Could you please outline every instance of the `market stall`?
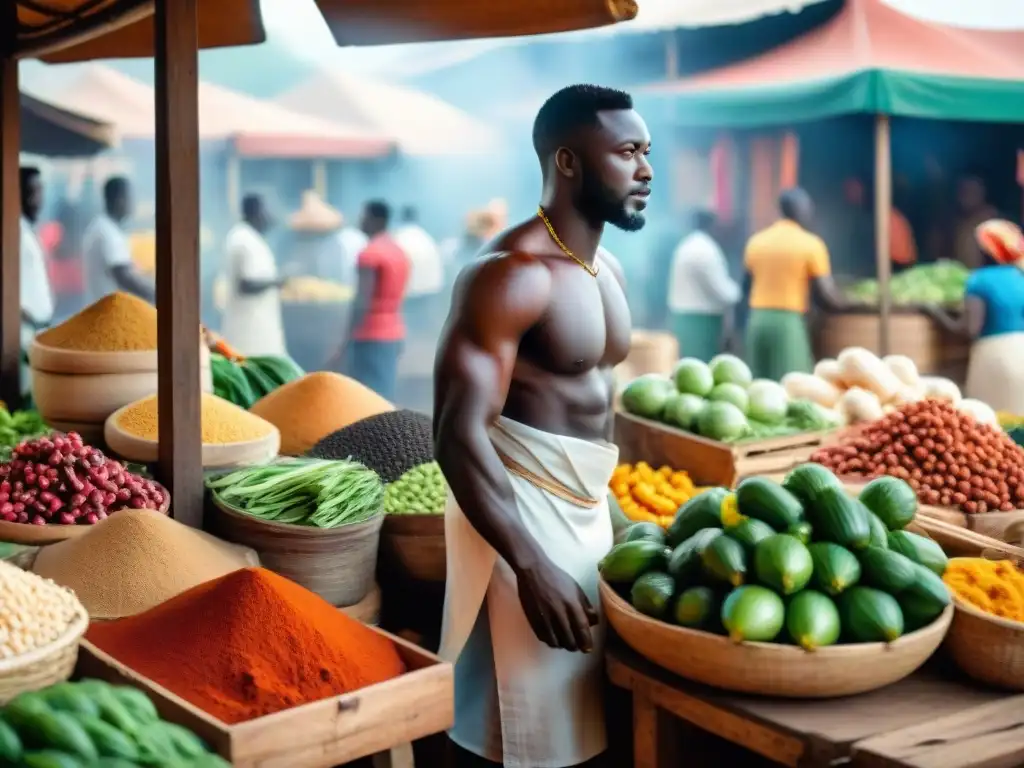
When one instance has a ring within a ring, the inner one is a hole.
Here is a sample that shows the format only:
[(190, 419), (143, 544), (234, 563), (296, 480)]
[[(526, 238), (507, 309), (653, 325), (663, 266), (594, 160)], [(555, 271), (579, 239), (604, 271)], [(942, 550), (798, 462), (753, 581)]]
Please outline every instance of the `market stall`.
[[(874, 116), (874, 217), (878, 310), (877, 339), (856, 341), (884, 355), (895, 351), (898, 335), (892, 326), (894, 299), (890, 229), (892, 213), (892, 119), (904, 117), (966, 122), (1015, 124), (1024, 121), (1020, 96), (1024, 74), (1018, 54), (1022, 41), (1020, 31), (993, 31), (955, 28), (915, 19), (878, 0), (850, 0), (834, 18), (801, 37), (749, 60), (647, 88), (673, 126), (706, 127), (728, 130), (761, 129), (804, 125), (836, 116), (865, 114)], [(843, 323), (845, 318), (830, 318), (831, 323)], [(939, 371), (922, 366), (928, 374)]]
[[(325, 768), (373, 755), (387, 761), (392, 748), (445, 729), (453, 718), (451, 666), (372, 627), (358, 622), (316, 592), (263, 568), (245, 567), (189, 585), (179, 582), (151, 607), (128, 613), (115, 593), (106, 592), (119, 616), (88, 622), (87, 608), (70, 592), (6, 564), (0, 564), (32, 599), (4, 601), (16, 625), (48, 628), (11, 639), (0, 662), (4, 760), (24, 765), (90, 765), (102, 757), (158, 765), (282, 764)], [(200, 333), (198, 274), (198, 116), (197, 47), (254, 43), (263, 37), (257, 6), (247, 0), (158, 0), (152, 3), (65, 3), (58, 12), (34, 3), (6, 3), (0, 21), (0, 212), (0, 396), (12, 410), (8, 427), (21, 437), (35, 425), (17, 414), (19, 338), (18, 150), (20, 137), (17, 58), (41, 56), (52, 62), (154, 55), (157, 180), (156, 330), (142, 346), (72, 349), (79, 359), (121, 363), (118, 373), (95, 367), (57, 375), (96, 376), (156, 373), (157, 392), (119, 394), (128, 401), (104, 420), (104, 441), (118, 429), (119, 450), (155, 452), (159, 484), (71, 433), (15, 445), (6, 468), (21, 477), (4, 490), (16, 527), (71, 531), (82, 538), (140, 519), (168, 522), (177, 533), (201, 527), (204, 511), (204, 473), (213, 447), (236, 446), (239, 421), (280, 440), (280, 427), (224, 397), (202, 391), (204, 369), (214, 376)], [(372, 42), (533, 33), (612, 23), (635, 15), (634, 3), (566, 0), (554, 16), (520, 5), (403, 5), (413, 23), (395, 26), (395, 4), (320, 4), (333, 29), (373, 31)], [(378, 525), (385, 497), (379, 468), (370, 480), (341, 458), (295, 458), (271, 466), (299, 465), (303, 473), (330, 467), (335, 473), (306, 479), (304, 503), (288, 505), (268, 494), (273, 513), (327, 532), (339, 518), (358, 517), (336, 485), (366, 481), (354, 498), (375, 498)], [(220, 355), (236, 367), (218, 366), (222, 394), (240, 395), (241, 382), (264, 384), (266, 371)], [(110, 558), (92, 574), (115, 589), (129, 585)], [(40, 372), (69, 356), (56, 344), (36, 358)], [(181, 569), (171, 550), (161, 548), (147, 565)], [(252, 556), (253, 550), (205, 542), (227, 559)], [(42, 552), (67, 569), (77, 556), (69, 548)], [(348, 436), (327, 430), (322, 451), (340, 450)], [(268, 509), (242, 498), (243, 514), (255, 520)], [(44, 519), (43, 506), (51, 515), (66, 510), (76, 521)], [(30, 506), (41, 520), (19, 522)], [(276, 626), (281, 642), (265, 642)], [(78, 656), (77, 682), (68, 684)], [(400, 480), (418, 461), (389, 479)], [(156, 508), (168, 504), (173, 521)]]

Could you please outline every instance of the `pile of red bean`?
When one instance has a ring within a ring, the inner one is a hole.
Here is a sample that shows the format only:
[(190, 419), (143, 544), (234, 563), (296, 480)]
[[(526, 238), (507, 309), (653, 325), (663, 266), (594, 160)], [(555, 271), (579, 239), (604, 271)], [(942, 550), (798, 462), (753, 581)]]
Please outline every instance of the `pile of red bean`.
[(1024, 507), (1024, 451), (999, 428), (979, 424), (947, 402), (933, 399), (906, 405), (864, 428), (858, 435), (836, 445), (821, 449), (810, 459), (827, 467), (840, 476), (874, 476), (886, 474), (906, 480), (925, 504), (957, 507), (967, 513), (1013, 510)]
[(113, 512), (123, 509), (159, 509), (165, 501), (165, 492), (154, 482), (130, 472), (120, 462), (107, 458), (99, 449), (85, 444), (78, 433), (56, 434), (23, 442), (14, 449), (10, 461), (0, 465), (0, 520), (17, 523), (74, 525), (95, 524)]

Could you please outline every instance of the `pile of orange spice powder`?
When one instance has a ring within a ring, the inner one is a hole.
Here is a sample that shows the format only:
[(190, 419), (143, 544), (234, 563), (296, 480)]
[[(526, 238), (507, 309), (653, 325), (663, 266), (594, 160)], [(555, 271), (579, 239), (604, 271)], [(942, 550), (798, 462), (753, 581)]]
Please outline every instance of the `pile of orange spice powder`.
[(239, 723), (321, 699), (340, 695), (402, 675), (405, 667), (392, 642), (353, 619), (305, 588), (263, 568), (245, 568), (205, 583), (143, 613), (116, 621), (92, 624), (86, 638), (115, 659), (225, 723)]

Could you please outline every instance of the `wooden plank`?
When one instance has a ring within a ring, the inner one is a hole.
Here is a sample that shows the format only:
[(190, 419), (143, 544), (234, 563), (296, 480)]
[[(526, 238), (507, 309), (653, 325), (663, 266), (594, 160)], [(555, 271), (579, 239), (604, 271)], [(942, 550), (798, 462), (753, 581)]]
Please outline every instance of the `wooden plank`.
[[(631, 688), (637, 678), (650, 680), (681, 696), (675, 706), (688, 708), (681, 717), (696, 725), (780, 762), (787, 762), (769, 753), (792, 755), (792, 742), (774, 740), (780, 738), (795, 740), (816, 754), (831, 752), (837, 757), (844, 757), (855, 742), (898, 729), (913, 726), (1006, 698), (1006, 693), (982, 687), (972, 682), (944, 659), (936, 658), (904, 680), (880, 690), (860, 695), (824, 701), (781, 699), (733, 694), (690, 682), (657, 667), (613, 639), (608, 651), (608, 668), (612, 682), (620, 687)], [(656, 699), (660, 706), (673, 711), (672, 707)]]
[(20, 226), (21, 211), (19, 187), (20, 101), (18, 86), (18, 64), (14, 58), (4, 56), (3, 51), (12, 51), (17, 18), (17, 4), (12, 2), (0, 3), (0, 399), (12, 409), (17, 408), (21, 401), (20, 376)]
[(198, 79), (197, 0), (155, 0), (156, 159), (156, 302), (158, 310), (159, 464), (160, 480), (170, 491), (173, 502), (172, 515), (181, 522), (197, 528), (203, 524), (203, 482), (201, 447), (200, 355), (197, 340), (200, 322)]
[(640, 682), (634, 690), (633, 701), (634, 757), (634, 768), (674, 768), (679, 765), (679, 733), (678, 721), (674, 722), (671, 714), (657, 705), (649, 687)]
[(102, 679), (112, 683), (131, 685), (148, 693), (162, 718), (189, 728), (236, 768), (327, 768), (370, 756), (386, 766), (388, 758), (396, 768), (404, 768), (411, 763), (407, 743), (449, 729), (454, 721), (454, 689), (452, 665), (441, 662), (436, 656), (379, 629), (370, 628), (393, 641), (407, 668), (406, 674), (380, 684), (233, 725), (223, 723), (168, 690), (122, 664), (87, 641), (82, 643), (75, 675)]
[(857, 768), (1013, 768), (1024, 764), (1024, 695), (1018, 695), (973, 708), (951, 716), (936, 719), (860, 742), (854, 746), (852, 764)]
[(646, 674), (622, 658), (619, 652), (608, 653), (607, 662), (609, 676), (613, 684), (634, 691), (634, 708), (638, 690), (646, 703), (640, 718), (634, 717), (636, 767), (660, 768), (651, 756), (661, 748), (664, 738), (646, 705), (663, 709), (686, 722), (784, 765), (796, 766), (805, 748), (802, 740), (764, 724), (752, 721), (740, 714), (718, 706), (714, 702)]

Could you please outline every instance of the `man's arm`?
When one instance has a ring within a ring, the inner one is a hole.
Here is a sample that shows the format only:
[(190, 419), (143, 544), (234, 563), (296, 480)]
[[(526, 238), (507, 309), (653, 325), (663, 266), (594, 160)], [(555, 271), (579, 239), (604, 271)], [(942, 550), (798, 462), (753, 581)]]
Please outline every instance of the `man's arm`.
[(282, 287), (287, 281), (287, 277), (280, 276), (275, 278), (267, 279), (239, 278), (236, 283), (239, 293), (246, 295), (257, 295), (271, 289), (276, 289)]
[(526, 255), (508, 254), (474, 266), (460, 277), (453, 313), (436, 357), (434, 436), (436, 457), (455, 497), (468, 521), (510, 566), (516, 575), (523, 609), (538, 639), (554, 647), (588, 651), (592, 646), (590, 627), (598, 619), (579, 586), (552, 563), (522, 522), (511, 482), (489, 436), (489, 429), (503, 411), (522, 336), (543, 317), (551, 298), (552, 278), (546, 266)]
[(351, 326), (353, 330), (361, 326), (371, 305), (377, 279), (377, 270), (367, 267), (360, 267), (357, 272), (356, 288), (351, 321)]
[(132, 264), (117, 264), (108, 267), (108, 272), (119, 289), (142, 298), (151, 303), (155, 302), (155, 287), (153, 283), (138, 273)]

